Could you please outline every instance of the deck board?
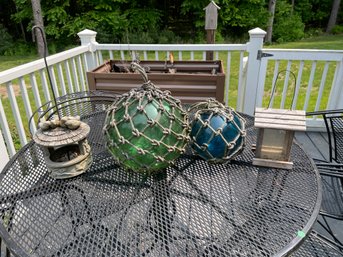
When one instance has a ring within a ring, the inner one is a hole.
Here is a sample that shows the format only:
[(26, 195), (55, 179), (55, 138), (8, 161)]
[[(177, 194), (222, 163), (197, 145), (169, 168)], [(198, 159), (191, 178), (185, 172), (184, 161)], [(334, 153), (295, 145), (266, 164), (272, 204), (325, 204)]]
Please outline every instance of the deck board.
[(295, 136), (298, 143), (302, 145), (306, 152), (313, 158), (319, 160), (324, 160), (328, 161), (329, 159), (329, 153), (328, 138), (326, 133), (320, 132), (296, 132)]

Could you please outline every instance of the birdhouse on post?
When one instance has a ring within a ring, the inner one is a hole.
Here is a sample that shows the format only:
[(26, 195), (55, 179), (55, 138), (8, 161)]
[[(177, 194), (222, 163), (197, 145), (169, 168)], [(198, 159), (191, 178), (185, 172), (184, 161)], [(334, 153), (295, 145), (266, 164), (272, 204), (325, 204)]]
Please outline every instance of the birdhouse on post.
[[(204, 8), (205, 12), (205, 29), (207, 32), (207, 43), (210, 44), (214, 44), (215, 42), (215, 30), (217, 29), (218, 11), (221, 8), (213, 1), (212, 1)], [(206, 59), (209, 60), (213, 60), (213, 51), (207, 51), (206, 55)]]
[(254, 126), (259, 129), (257, 137), (255, 156), (253, 159), (253, 164), (259, 166), (271, 167), (287, 169), (292, 169), (293, 164), (290, 160), (290, 156), (291, 148), (295, 131), (306, 131), (306, 124), (305, 111), (295, 110), (255, 108), (255, 121)]
[(217, 28), (218, 10), (221, 8), (213, 1), (212, 1), (203, 9), (206, 11), (205, 20), (205, 30), (214, 30)]

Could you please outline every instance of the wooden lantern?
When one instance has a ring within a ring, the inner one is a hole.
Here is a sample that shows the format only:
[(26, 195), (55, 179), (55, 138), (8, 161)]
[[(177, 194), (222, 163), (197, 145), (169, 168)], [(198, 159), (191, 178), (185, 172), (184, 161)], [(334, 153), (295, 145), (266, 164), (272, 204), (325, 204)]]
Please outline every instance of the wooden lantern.
[(259, 129), (257, 139), (255, 155), (253, 161), (253, 165), (288, 169), (292, 169), (293, 164), (290, 160), (290, 153), (295, 131), (305, 131), (306, 129), (305, 111), (295, 110), (255, 108), (255, 121), (254, 126)]

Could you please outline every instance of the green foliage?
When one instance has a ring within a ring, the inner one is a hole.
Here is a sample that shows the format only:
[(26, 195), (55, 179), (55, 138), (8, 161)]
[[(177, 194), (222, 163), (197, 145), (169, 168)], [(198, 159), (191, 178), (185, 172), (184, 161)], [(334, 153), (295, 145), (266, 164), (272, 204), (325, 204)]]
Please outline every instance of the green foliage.
[(32, 12), (31, 3), (29, 0), (13, 0), (15, 3), (17, 12), (11, 15), (12, 20), (18, 23), (24, 22), (27, 20), (31, 21), (33, 16)]
[(336, 34), (343, 34), (343, 26), (341, 25), (336, 25), (336, 27), (335, 25), (331, 31), (331, 33), (335, 35)]
[[(194, 43), (205, 42), (206, 34), (204, 29), (205, 13), (204, 8), (209, 4), (210, 0), (151, 0), (147, 1), (131, 0), (55, 0), (51, 1), (41, 1), (42, 10), (47, 38), (52, 52), (58, 51), (63, 45), (79, 45), (77, 33), (87, 28), (98, 32), (97, 41), (101, 43), (163, 43), (186, 42)], [(280, 42), (296, 40), (305, 36), (315, 36), (325, 29), (331, 10), (332, 0), (277, 0), (273, 31), (273, 40)], [(214, 0), (220, 8), (218, 12), (218, 27), (216, 33), (216, 42), (223, 42), (229, 38), (231, 42), (246, 41), (248, 36), (247, 30), (257, 27), (266, 29), (269, 15), (268, 10), (268, 0)], [(0, 9), (0, 14), (2, 18), (0, 32), (6, 27), (7, 33), (2, 33), (0, 41), (0, 53), (4, 53), (4, 46), (12, 55), (17, 51), (22, 52), (29, 51), (26, 41), (31, 45), (31, 31), (33, 18), (31, 4), (31, 0), (16, 0), (10, 1), (0, 0), (0, 4), (5, 7)], [(14, 50), (9, 46), (20, 39), (19, 48)], [(343, 10), (339, 10), (338, 21), (343, 20)], [(340, 23), (333, 33), (341, 33)]]
[(7, 56), (23, 56), (32, 55), (36, 54), (36, 49), (33, 43), (29, 43), (19, 40), (18, 40), (4, 51), (2, 54), (2, 55)]
[(139, 31), (139, 30), (135, 32), (126, 33), (128, 34), (122, 39), (122, 42), (128, 43), (132, 43), (159, 44), (164, 44), (179, 43), (181, 42), (181, 38), (173, 33), (173, 32), (169, 30), (155, 31)]
[(237, 28), (237, 29), (246, 31), (252, 28), (266, 24), (268, 20), (268, 11), (266, 7), (266, 4), (264, 0), (253, 0), (241, 1), (237, 0), (233, 1), (229, 0), (221, 0), (221, 6), (222, 8), (220, 18), (222, 22), (222, 26), (226, 27), (228, 26), (233, 28)]
[[(247, 33), (247, 31), (255, 27), (265, 27), (268, 20), (268, 11), (266, 7), (266, 0), (248, 0), (244, 1), (234, 0), (221, 0), (216, 2), (221, 9), (218, 12), (218, 29), (221, 35), (226, 35), (234, 38), (238, 38)], [(208, 0), (184, 0), (182, 3), (182, 13), (188, 15), (194, 14), (197, 18), (194, 23), (195, 27), (199, 30), (204, 28), (205, 13), (203, 8), (207, 6), (209, 2)]]
[(167, 34), (166, 30), (160, 31), (159, 25), (161, 22), (161, 13), (159, 10), (151, 9), (143, 9), (145, 10), (134, 8), (136, 9), (130, 9), (125, 11), (124, 16), (125, 14), (126, 23), (125, 21), (126, 27), (125, 26), (126, 32), (123, 34), (121, 38), (121, 42), (130, 43), (162, 43), (159, 41), (168, 41), (171, 37)]
[(291, 5), (287, 2), (282, 0), (278, 0), (275, 15), (275, 20), (273, 30), (273, 40), (277, 42), (286, 42), (298, 40), (304, 37), (305, 33), (304, 32), (304, 25), (301, 19), (300, 15), (294, 12), (292, 14), (292, 9)]
[(311, 28), (306, 31), (305, 32), (305, 38), (309, 38), (318, 36), (322, 34), (323, 32), (323, 30), (319, 28)]
[(13, 41), (12, 37), (8, 32), (6, 28), (5, 29), (1, 23), (0, 26), (0, 55), (4, 55), (5, 52), (13, 46)]
[(32, 43), (28, 43), (21, 40), (14, 41), (12, 37), (9, 33), (6, 28), (4, 28), (1, 23), (0, 26), (0, 55), (5, 56), (20, 56), (31, 55), (35, 53), (35, 49), (33, 44)]
[(329, 18), (332, 6), (332, 0), (299, 0), (301, 1), (296, 1), (295, 4), (294, 11), (300, 15), (302, 20), (306, 25), (306, 27), (310, 29), (319, 28), (325, 28), (327, 24), (328, 18)]

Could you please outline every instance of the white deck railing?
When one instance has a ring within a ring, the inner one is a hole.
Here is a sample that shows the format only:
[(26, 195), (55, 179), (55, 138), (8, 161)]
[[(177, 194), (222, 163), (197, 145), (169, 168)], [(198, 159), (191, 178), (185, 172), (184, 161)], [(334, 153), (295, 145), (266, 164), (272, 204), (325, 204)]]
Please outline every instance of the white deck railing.
[[(343, 51), (295, 50), (263, 49), (263, 39), (266, 33), (258, 28), (249, 31), (250, 39), (246, 44), (169, 44), (165, 45), (127, 44), (100, 44), (96, 42), (96, 32), (85, 30), (78, 34), (81, 40), (81, 46), (55, 55), (49, 56), (47, 60), (52, 78), (52, 83), (57, 96), (80, 91), (88, 90), (86, 79), (86, 72), (98, 66), (108, 59), (131, 60), (133, 54), (143, 60), (166, 60), (172, 51), (176, 60), (205, 60), (207, 51), (214, 51), (214, 58), (223, 60), (226, 76), (225, 89), (226, 103), (238, 110), (249, 114), (253, 114), (255, 106), (266, 106), (270, 95), (271, 88), (280, 70), (290, 70), (296, 74), (296, 81), (291, 81), (289, 72), (284, 73), (282, 93), (278, 89), (272, 102), (273, 107), (290, 108), (288, 102), (294, 97), (288, 93), (290, 89), (295, 83), (295, 94), (292, 108), (311, 110), (343, 108), (343, 88)], [(6, 95), (2, 95), (0, 101), (0, 170), (7, 161), (9, 157), (14, 155), (17, 148), (26, 144), (29, 137), (27, 124), (32, 112), (46, 102), (51, 101), (51, 96), (43, 59), (0, 72), (0, 86), (6, 88)], [(309, 121), (309, 125), (317, 125), (315, 118)], [(259, 58), (266, 52), (274, 56)], [(276, 103), (281, 103), (277, 107)], [(306, 73), (306, 69), (310, 71)], [(33, 131), (37, 128), (33, 127)]]

